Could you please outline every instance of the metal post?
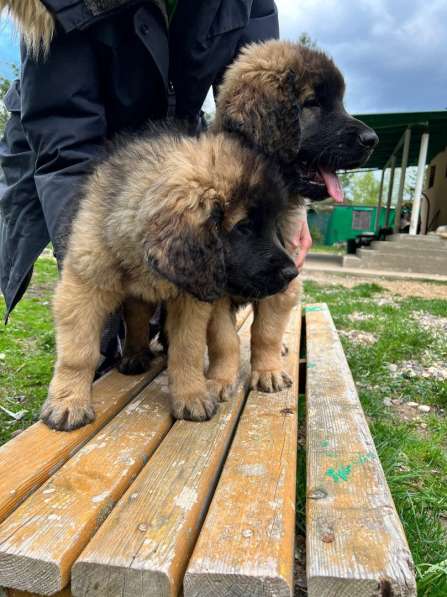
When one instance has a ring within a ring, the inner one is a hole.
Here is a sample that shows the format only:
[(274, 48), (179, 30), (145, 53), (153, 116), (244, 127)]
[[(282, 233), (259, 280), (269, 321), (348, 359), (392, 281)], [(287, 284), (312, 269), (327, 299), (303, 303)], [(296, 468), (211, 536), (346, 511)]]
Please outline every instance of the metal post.
[(391, 165), (390, 177), (388, 191), (387, 203), (385, 221), (385, 227), (389, 227), (389, 217), (391, 205), (393, 187), (394, 185), (394, 179), (396, 160), (396, 156), (392, 154), (391, 160), (390, 167)]
[(404, 143), (402, 155), (401, 168), (397, 202), (395, 211), (394, 230), (395, 233), (399, 232), (400, 224), (400, 214), (403, 198), (404, 189), (406, 174), (406, 170), (408, 162), (409, 151), (410, 147), (411, 135), (411, 129), (407, 128), (404, 134)]
[(380, 226), (380, 219), (382, 204), (382, 199), (384, 183), (385, 171), (385, 166), (382, 171), (381, 179), (380, 184), (378, 195), (378, 201), (376, 210), (376, 214), (374, 230), (377, 232), (379, 230)]
[(422, 189), (424, 180), (424, 175), (428, 150), (429, 136), (429, 132), (422, 133), (418, 162), (416, 182), (411, 217), (411, 221), (409, 233), (413, 235), (417, 235), (417, 230), (420, 211)]

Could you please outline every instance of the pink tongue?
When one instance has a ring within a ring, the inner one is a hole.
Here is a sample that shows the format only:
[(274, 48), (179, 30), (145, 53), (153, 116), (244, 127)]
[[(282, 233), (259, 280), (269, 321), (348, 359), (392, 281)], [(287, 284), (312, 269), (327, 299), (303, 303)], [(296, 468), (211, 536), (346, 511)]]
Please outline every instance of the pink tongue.
[(320, 167), (319, 170), (322, 177), (326, 185), (329, 194), (337, 203), (342, 203), (344, 199), (344, 193), (339, 180), (335, 172), (331, 172)]

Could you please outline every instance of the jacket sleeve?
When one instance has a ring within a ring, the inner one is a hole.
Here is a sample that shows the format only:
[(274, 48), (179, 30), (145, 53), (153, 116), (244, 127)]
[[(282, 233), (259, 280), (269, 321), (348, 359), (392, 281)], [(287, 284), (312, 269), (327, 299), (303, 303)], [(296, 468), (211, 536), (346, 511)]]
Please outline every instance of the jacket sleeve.
[(231, 62), (242, 30), (247, 26), (252, 0), (191, 0), (187, 2), (179, 2), (170, 27), (170, 50), (171, 78), (174, 84), (176, 95), (176, 114), (182, 118), (195, 117), (199, 113), (208, 91), (221, 69)]
[(236, 43), (232, 49), (232, 54), (228, 61), (224, 64), (216, 74), (212, 84), (215, 96), (217, 94), (218, 88), (222, 80), (226, 68), (236, 57), (242, 47), (250, 43), (260, 42), (279, 38), (279, 29), (278, 12), (274, 0), (254, 0), (251, 6), (250, 17), (245, 27), (238, 32)]
[(75, 31), (70, 35), (55, 35), (51, 50), (46, 60), (35, 60), (22, 45), (21, 118), (26, 138), (35, 155), (34, 179), (48, 230), (58, 259), (62, 257), (68, 232), (79, 201), (82, 183), (98, 157), (102, 153), (107, 132), (107, 125), (102, 98), (101, 77), (95, 48), (84, 33)]
[(279, 25), (277, 8), (274, 0), (254, 0), (251, 9), (250, 18), (239, 39), (238, 49), (247, 44), (256, 42), (260, 42), (279, 38)]

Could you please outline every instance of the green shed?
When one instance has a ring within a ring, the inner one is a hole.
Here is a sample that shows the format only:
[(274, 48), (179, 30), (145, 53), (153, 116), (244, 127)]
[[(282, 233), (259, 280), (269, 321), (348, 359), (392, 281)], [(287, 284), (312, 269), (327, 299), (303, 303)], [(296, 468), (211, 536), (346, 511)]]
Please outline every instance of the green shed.
[[(325, 245), (332, 245), (335, 243), (344, 242), (366, 232), (374, 232), (374, 228), (376, 215), (376, 207), (372, 206), (356, 205), (336, 205), (332, 210), (321, 215), (311, 209), (309, 211), (309, 223), (311, 230), (313, 226), (318, 227), (321, 232)], [(381, 209), (380, 218), (380, 227), (384, 227), (386, 211)], [(394, 222), (394, 208), (390, 210), (389, 222)]]

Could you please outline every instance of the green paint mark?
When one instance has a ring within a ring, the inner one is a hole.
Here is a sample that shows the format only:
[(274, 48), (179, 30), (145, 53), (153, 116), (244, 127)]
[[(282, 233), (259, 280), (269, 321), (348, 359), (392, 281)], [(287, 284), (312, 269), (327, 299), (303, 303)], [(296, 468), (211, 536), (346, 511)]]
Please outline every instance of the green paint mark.
[(348, 477), (351, 472), (352, 467), (349, 463), (349, 465), (343, 467), (339, 467), (337, 471), (336, 472), (333, 468), (329, 468), (326, 472), (326, 475), (331, 477), (335, 482), (337, 482), (341, 480), (346, 481), (348, 480)]
[(354, 461), (354, 464), (362, 465), (367, 463), (376, 458), (376, 455), (372, 452), (368, 452), (367, 454), (361, 455), (358, 457), (356, 461)]
[[(359, 455), (354, 461), (349, 464), (345, 466), (341, 466), (336, 470), (332, 468), (327, 469), (325, 475), (330, 477), (336, 482), (343, 481), (347, 481), (350, 473), (351, 473), (354, 466), (359, 466), (363, 465), (372, 460), (376, 459), (376, 455), (371, 451), (363, 455)], [(335, 453), (331, 453), (335, 456)], [(329, 452), (327, 455), (331, 455)]]
[[(325, 456), (332, 457), (336, 457), (337, 455), (335, 451), (331, 450), (327, 450), (324, 452)], [(330, 444), (330, 441), (326, 439), (321, 441), (320, 446), (323, 448), (329, 448)]]
[(316, 367), (316, 364), (311, 362), (309, 362), (310, 363), (307, 363), (306, 367), (308, 368), (306, 369), (311, 369)]
[(323, 307), (319, 306), (309, 306), (305, 307), (305, 312), (311, 312), (322, 311), (323, 309)]

